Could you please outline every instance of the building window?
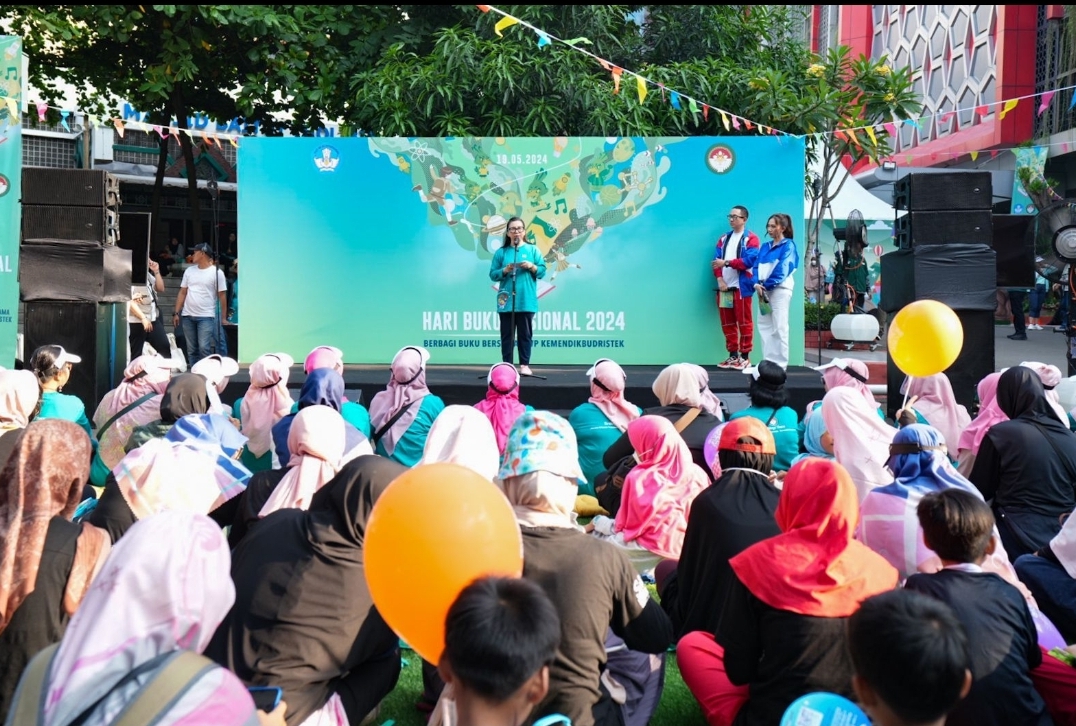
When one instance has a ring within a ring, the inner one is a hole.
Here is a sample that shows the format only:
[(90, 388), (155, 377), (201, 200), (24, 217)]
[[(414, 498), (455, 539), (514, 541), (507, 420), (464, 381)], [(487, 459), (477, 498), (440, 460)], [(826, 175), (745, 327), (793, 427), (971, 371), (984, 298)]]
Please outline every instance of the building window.
[(820, 12), (817, 51), (819, 55), (823, 56), (827, 55), (829, 50), (840, 45), (839, 28), (839, 19), (840, 5), (821, 5)]

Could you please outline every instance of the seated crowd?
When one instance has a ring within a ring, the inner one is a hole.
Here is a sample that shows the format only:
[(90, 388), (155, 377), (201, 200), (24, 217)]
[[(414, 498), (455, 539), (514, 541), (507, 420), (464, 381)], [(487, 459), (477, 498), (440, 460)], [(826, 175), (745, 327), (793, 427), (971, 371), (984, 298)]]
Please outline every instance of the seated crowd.
[[(613, 361), (601, 358), (587, 373), (590, 396), (564, 417), (529, 405), (512, 364), (491, 367), (483, 401), (448, 406), (426, 386), (427, 350), (408, 345), (391, 362), (387, 386), (366, 407), (345, 397), (343, 352), (328, 345), (310, 351), (297, 401), (288, 387), (293, 358), (269, 352), (250, 364), (250, 387), (231, 407), (220, 401), (237, 362), (218, 355), (201, 360), (191, 372), (173, 375), (168, 358), (137, 356), (90, 417), (80, 399), (62, 392), (79, 358), (59, 346), (43, 346), (29, 360), (31, 370), (0, 370), (0, 712), (8, 724), (197, 724), (351, 726), (378, 722), (380, 703), (398, 685), (402, 644), (375, 606), (365, 575), (363, 541), (380, 493), (411, 467), (447, 462), (467, 467), (500, 488), (521, 529), (523, 578), (483, 578), (464, 588), (447, 614), (441, 662), (422, 664), (424, 693), (416, 704), (435, 724), (574, 724), (578, 726), (645, 726), (661, 701), (668, 653), (673, 650), (685, 683), (710, 725), (774, 725), (800, 696), (823, 691), (856, 701), (876, 724), (1076, 724), (1076, 602), (1076, 435), (1052, 391), (1061, 376), (1053, 367), (1028, 362), (982, 380), (976, 417), (957, 404), (944, 374), (908, 382), (909, 404), (890, 422), (870, 391), (862, 362), (838, 359), (820, 369), (827, 393), (800, 412), (790, 407), (784, 368), (767, 360), (747, 370), (750, 406), (732, 413), (710, 390), (707, 371), (689, 363), (666, 366), (651, 385), (659, 405), (645, 409), (625, 399), (626, 372)], [(281, 698), (259, 709), (252, 694), (278, 688)]]

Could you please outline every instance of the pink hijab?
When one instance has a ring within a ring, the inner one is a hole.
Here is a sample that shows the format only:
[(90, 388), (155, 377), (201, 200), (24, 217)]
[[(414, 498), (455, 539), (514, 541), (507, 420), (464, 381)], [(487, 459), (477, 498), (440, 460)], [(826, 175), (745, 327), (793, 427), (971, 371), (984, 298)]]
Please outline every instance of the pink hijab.
[[(44, 725), (67, 724), (116, 685), (133, 669), (162, 654), (182, 650), (202, 652), (235, 600), (235, 592), (230, 573), (230, 551), (219, 526), (205, 516), (171, 510), (135, 523), (114, 548), (70, 622), (57, 651), (45, 686)], [(202, 723), (236, 726), (252, 722), (255, 706), (240, 680), (224, 668), (214, 666), (199, 676), (192, 687), (168, 709), (157, 723), (161, 726)], [(123, 685), (87, 720), (87, 726), (112, 723), (138, 690), (140, 680)], [(107, 619), (109, 627), (99, 627)]]
[(171, 376), (171, 360), (155, 355), (143, 355), (132, 360), (123, 372), (123, 380), (117, 387), (110, 401), (109, 416), (113, 415), (147, 393), (163, 394)]
[(840, 386), (827, 391), (823, 399), (822, 414), (826, 429), (833, 438), (834, 457), (848, 472), (855, 484), (860, 502), (874, 488), (887, 485), (893, 481), (893, 475), (885, 468), (889, 457), (889, 447), (898, 430), (887, 424), (878, 416), (877, 409), (852, 387)]
[(957, 403), (948, 377), (943, 372), (927, 377), (910, 377), (907, 389), (908, 396), (919, 396), (913, 407), (920, 412), (930, 425), (941, 433), (947, 446), (952, 446), (971, 422), (970, 416), (964, 406)]
[(491, 367), (488, 376), (488, 386), (485, 399), (473, 406), (489, 419), (495, 433), (499, 452), (503, 454), (509, 432), (516, 421), (526, 408), (519, 400), (519, 374), (511, 363), (499, 363)]
[(1009, 420), (1007, 415), (1000, 408), (996, 400), (996, 392), (1001, 372), (996, 372), (988, 375), (979, 382), (977, 389), (980, 407), (977, 417), (965, 428), (959, 439), (958, 450), (969, 450), (977, 455), (982, 440), (988, 432), (995, 424)]
[(304, 372), (309, 375), (313, 370), (325, 368), (330, 368), (342, 375), (344, 374), (343, 354), (340, 349), (330, 346), (318, 346), (309, 353), (304, 363)]
[(409, 407), (379, 439), (389, 457), (394, 452), (397, 441), (404, 435), (417, 416), (421, 405), (421, 400), (431, 393), (426, 385), (425, 366), (430, 354), (423, 348), (410, 346), (402, 349), (395, 355), (391, 365), (391, 377), (386, 389), (373, 397), (369, 410), (372, 430), (375, 434), (389, 421), (407, 406)]
[[(877, 408), (878, 404), (870, 390), (866, 382), (869, 378), (869, 370), (865, 363), (857, 359), (834, 359), (832, 363), (837, 364), (826, 368), (821, 372), (827, 392), (839, 387), (848, 387), (858, 392), (867, 401)], [(862, 381), (850, 374), (849, 370), (860, 376)]]
[(160, 418), (160, 402), (171, 376), (171, 360), (155, 355), (144, 355), (133, 359), (124, 371), (124, 379), (115, 389), (104, 396), (93, 416), (93, 422), (98, 431), (119, 412), (146, 394), (155, 394), (132, 410), (116, 419), (99, 437), (98, 456), (107, 468), (111, 468), (117, 465), (125, 455), (124, 447), (135, 427), (148, 424)]
[(587, 372), (591, 380), (589, 402), (593, 404), (621, 431), (625, 431), (630, 423), (641, 415), (639, 408), (625, 399), (626, 374), (620, 366), (610, 359), (602, 358)]
[(694, 498), (711, 484), (709, 476), (693, 462), (690, 451), (669, 420), (659, 416), (645, 415), (628, 424), (628, 437), (637, 454), (640, 463), (630, 471), (624, 482), (621, 506), (615, 520), (615, 531), (620, 532), (626, 542), (634, 541), (649, 551), (668, 559), (679, 559), (686, 530), (687, 514)]
[(272, 448), (271, 428), (282, 418), (290, 413), (294, 402), (287, 385), (293, 359), (284, 353), (263, 354), (249, 366), (250, 385), (243, 398), (240, 408), (240, 416), (243, 434), (248, 437), (247, 449), (256, 457), (260, 457)]
[(719, 398), (715, 395), (709, 387), (709, 372), (701, 366), (693, 364), (687, 364), (695, 373), (697, 379), (700, 387), (700, 407), (703, 411), (718, 417), (719, 420), (723, 420), (723, 414), (721, 410), (720, 402)]
[(337, 411), (325, 405), (314, 405), (303, 408), (296, 414), (288, 435), (288, 446), (290, 454), (287, 473), (277, 486), (258, 514), (262, 518), (275, 511), (286, 508), (308, 509), (313, 495), (337, 474), (345, 448), (346, 437), (344, 420)]

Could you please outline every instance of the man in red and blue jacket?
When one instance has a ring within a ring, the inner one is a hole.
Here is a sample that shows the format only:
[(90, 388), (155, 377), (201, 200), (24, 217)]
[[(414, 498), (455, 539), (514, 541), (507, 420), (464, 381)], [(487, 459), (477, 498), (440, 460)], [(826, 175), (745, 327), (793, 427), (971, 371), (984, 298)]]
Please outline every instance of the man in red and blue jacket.
[(752, 297), (756, 280), (753, 273), (760, 249), (760, 239), (745, 227), (749, 214), (745, 207), (738, 205), (733, 207), (728, 215), (731, 230), (718, 238), (711, 266), (713, 273), (718, 282), (718, 303), (721, 325), (729, 355), (728, 359), (717, 365), (721, 368), (742, 370), (750, 366), (749, 355), (753, 346)]

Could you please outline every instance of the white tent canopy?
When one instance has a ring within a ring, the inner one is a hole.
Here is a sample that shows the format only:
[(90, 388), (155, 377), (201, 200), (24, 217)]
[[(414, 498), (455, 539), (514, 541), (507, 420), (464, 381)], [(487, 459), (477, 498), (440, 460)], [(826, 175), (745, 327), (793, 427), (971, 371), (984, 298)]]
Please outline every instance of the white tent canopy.
[[(878, 220), (891, 221), (896, 216), (903, 216), (903, 211), (895, 211), (893, 207), (866, 190), (854, 177), (846, 179), (839, 193), (830, 203), (830, 210), (824, 213), (826, 219), (831, 211), (835, 220), (845, 220), (851, 210), (858, 209), (865, 220)], [(848, 176), (847, 170), (841, 165), (835, 175), (833, 184), (837, 185)], [(811, 219), (811, 200), (805, 196), (804, 219)], [(821, 177), (821, 162), (816, 162), (811, 165), (811, 172)]]

